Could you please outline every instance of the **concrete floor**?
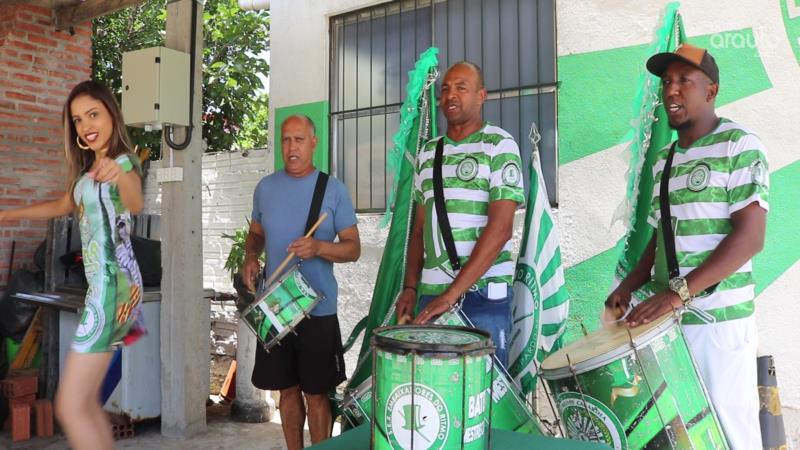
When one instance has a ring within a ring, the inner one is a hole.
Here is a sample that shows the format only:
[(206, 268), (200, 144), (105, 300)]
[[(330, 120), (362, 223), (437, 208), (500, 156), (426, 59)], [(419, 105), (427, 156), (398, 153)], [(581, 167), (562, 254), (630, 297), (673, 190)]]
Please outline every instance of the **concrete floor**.
[[(260, 424), (244, 424), (230, 420), (227, 406), (216, 405), (209, 408), (207, 417), (208, 427), (205, 433), (186, 440), (171, 439), (161, 435), (159, 422), (136, 424), (135, 437), (117, 441), (115, 449), (120, 450), (220, 450), (224, 449), (249, 450), (286, 450), (280, 423), (277, 413), (271, 422)], [(69, 450), (69, 446), (63, 434), (50, 439), (33, 438), (27, 441), (12, 443), (8, 432), (2, 432), (0, 436), (0, 449), (19, 450)], [(306, 442), (310, 443), (310, 438), (306, 430)], [(334, 429), (334, 434), (338, 434), (338, 424)]]

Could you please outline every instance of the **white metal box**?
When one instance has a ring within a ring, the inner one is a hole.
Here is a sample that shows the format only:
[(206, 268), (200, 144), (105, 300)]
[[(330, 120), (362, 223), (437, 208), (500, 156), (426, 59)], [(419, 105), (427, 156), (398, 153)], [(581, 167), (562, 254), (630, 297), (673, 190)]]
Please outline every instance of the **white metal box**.
[(126, 125), (159, 129), (165, 124), (184, 126), (189, 126), (190, 54), (163, 47), (153, 47), (124, 53), (122, 60), (122, 110)]

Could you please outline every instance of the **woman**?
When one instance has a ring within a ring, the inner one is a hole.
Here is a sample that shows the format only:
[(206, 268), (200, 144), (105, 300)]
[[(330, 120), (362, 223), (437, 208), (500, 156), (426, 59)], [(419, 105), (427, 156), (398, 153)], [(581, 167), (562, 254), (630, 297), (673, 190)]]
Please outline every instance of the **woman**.
[(144, 205), (139, 166), (115, 98), (105, 86), (93, 81), (85, 81), (74, 87), (65, 103), (63, 113), (66, 158), (69, 170), (70, 189), (59, 199), (12, 210), (0, 211), (0, 222), (23, 219), (45, 219), (75, 213), (80, 227), (84, 265), (88, 286), (84, 310), (70, 351), (65, 361), (56, 397), (56, 414), (72, 447), (77, 450), (113, 448), (113, 438), (109, 421), (98, 400), (102, 382), (114, 350), (119, 345), (130, 345), (145, 333), (141, 317), (142, 286), (140, 273), (130, 245), (131, 213), (139, 213)]

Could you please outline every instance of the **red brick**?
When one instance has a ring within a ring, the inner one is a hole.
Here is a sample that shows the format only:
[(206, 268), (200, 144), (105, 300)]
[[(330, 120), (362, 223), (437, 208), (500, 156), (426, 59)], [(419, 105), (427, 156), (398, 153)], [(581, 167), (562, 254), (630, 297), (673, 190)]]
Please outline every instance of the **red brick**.
[(39, 437), (52, 437), (54, 433), (53, 406), (51, 401), (46, 399), (37, 400), (35, 404), (36, 424), (36, 435)]
[(21, 100), (23, 101), (34, 102), (36, 101), (36, 97), (32, 95), (20, 93), (19, 92), (9, 91), (10, 92), (6, 92), (6, 98), (13, 99)]
[(15, 398), (11, 398), (8, 400), (9, 404), (9, 408), (14, 408), (12, 407), (16, 405), (27, 404), (33, 404), (36, 400), (36, 393), (32, 394), (29, 394), (21, 396)]
[(28, 39), (29, 41), (49, 47), (54, 47), (58, 45), (57, 41), (41, 36), (33, 34), (28, 34)]
[(31, 394), (35, 394), (38, 390), (38, 377), (34, 375), (22, 375), (18, 376), (12, 376), (0, 381), (0, 392), (7, 398), (11, 399), (20, 397)]
[(17, 73), (16, 75), (15, 73), (15, 78), (26, 81), (32, 83), (41, 84), (43, 80), (39, 77), (33, 76), (26, 73)]
[(31, 408), (30, 404), (23, 404), (17, 405), (11, 408), (11, 427), (12, 441), (16, 442), (30, 439), (30, 430)]

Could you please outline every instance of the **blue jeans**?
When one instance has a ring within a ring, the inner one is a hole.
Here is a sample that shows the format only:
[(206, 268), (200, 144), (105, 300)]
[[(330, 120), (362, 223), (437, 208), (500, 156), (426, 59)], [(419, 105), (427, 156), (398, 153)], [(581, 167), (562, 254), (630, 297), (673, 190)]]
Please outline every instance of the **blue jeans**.
[[(467, 291), (462, 304), (462, 311), (469, 319), (476, 328), (489, 332), (496, 349), (495, 353), (502, 366), (507, 368), (508, 360), (508, 342), (511, 336), (512, 308), (512, 289), (509, 285), (507, 292), (507, 297), (499, 299), (488, 299), (488, 288), (484, 287), (475, 291)], [(423, 308), (436, 298), (436, 296), (422, 295), (418, 302), (418, 311)]]

